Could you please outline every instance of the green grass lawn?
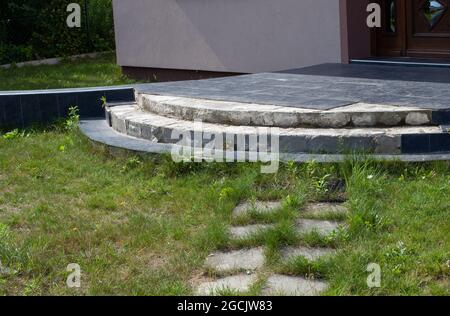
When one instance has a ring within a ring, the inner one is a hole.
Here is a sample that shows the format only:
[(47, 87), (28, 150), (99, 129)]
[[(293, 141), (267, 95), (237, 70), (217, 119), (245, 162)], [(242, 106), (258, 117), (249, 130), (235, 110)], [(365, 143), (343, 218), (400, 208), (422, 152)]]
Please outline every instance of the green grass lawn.
[(114, 53), (107, 53), (95, 58), (84, 58), (74, 61), (65, 61), (57, 65), (27, 66), (19, 68), (15, 67), (10, 69), (0, 69), (0, 90), (17, 90), (40, 89), (104, 86), (127, 84), (133, 83), (134, 81), (122, 75), (120, 68), (116, 63)]
[[(325, 279), (331, 283), (326, 295), (449, 295), (450, 225), (450, 163), (414, 164), (392, 163), (284, 164), (277, 174), (262, 175), (257, 164), (175, 164), (167, 157), (110, 156), (102, 147), (93, 146), (77, 132), (59, 129), (26, 133), (0, 139), (0, 261), (11, 272), (0, 274), (0, 295), (87, 294), (172, 295), (192, 294), (192, 285), (202, 276), (204, 260), (211, 251), (248, 245), (263, 245), (269, 258), (264, 270)], [(349, 229), (326, 238), (310, 235), (299, 238), (292, 231), (293, 222), (306, 202), (344, 198), (351, 212), (344, 219)], [(284, 207), (277, 215), (242, 218), (239, 223), (275, 222), (276, 228), (267, 233), (237, 244), (228, 239), (226, 229), (232, 223), (231, 212), (238, 202), (248, 199), (282, 199)], [(296, 245), (327, 246), (338, 249), (337, 256), (312, 264), (299, 260), (285, 264), (280, 264), (278, 250), (286, 244)], [(66, 286), (67, 266), (70, 262), (79, 264), (82, 270), (81, 289), (70, 289)], [(381, 288), (370, 288), (366, 285), (368, 263), (378, 263), (382, 270)], [(346, 192), (331, 192), (329, 184), (337, 179), (346, 179)], [(249, 294), (258, 294), (257, 288)]]

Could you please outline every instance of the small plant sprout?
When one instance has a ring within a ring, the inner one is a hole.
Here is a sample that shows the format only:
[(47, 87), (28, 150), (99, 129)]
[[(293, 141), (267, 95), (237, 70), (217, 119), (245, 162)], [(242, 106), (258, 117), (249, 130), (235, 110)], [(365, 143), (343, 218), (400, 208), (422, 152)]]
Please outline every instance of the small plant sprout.
[(229, 198), (234, 193), (234, 189), (230, 187), (225, 187), (220, 191), (219, 198), (220, 201), (223, 201)]
[(18, 129), (15, 129), (3, 135), (3, 138), (6, 140), (11, 140), (16, 138), (19, 137), (19, 133)]
[(106, 96), (102, 96), (100, 100), (101, 100), (102, 104), (102, 108), (104, 109), (107, 105), (107, 100)]
[(121, 171), (123, 172), (127, 172), (131, 170), (135, 169), (142, 164), (142, 161), (138, 158), (140, 157), (130, 157), (126, 162), (124, 166), (123, 166)]
[(74, 106), (69, 108), (69, 112), (68, 117), (65, 122), (65, 127), (68, 131), (72, 130), (78, 126), (79, 120), (79, 111), (78, 107)]
[(17, 129), (15, 129), (11, 131), (6, 133), (3, 135), (3, 139), (7, 140), (11, 140), (17, 138), (25, 137), (29, 137), (30, 135), (31, 134), (24, 132), (26, 131), (20, 131)]

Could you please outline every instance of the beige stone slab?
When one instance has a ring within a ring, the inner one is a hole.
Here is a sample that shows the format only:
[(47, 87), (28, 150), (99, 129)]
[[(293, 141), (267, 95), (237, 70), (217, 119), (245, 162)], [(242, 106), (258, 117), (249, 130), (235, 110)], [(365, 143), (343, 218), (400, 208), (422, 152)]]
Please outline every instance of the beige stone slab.
[(249, 201), (241, 203), (233, 210), (233, 217), (236, 217), (235, 218), (240, 216), (247, 215), (252, 212), (255, 212), (263, 214), (272, 213), (281, 208), (283, 206), (282, 205), (281, 201), (258, 201), (254, 202)]
[(236, 270), (255, 270), (262, 267), (264, 264), (264, 251), (262, 247), (246, 249), (228, 252), (216, 252), (208, 256), (205, 263), (206, 267), (214, 270), (220, 272), (224, 272)]
[(296, 246), (289, 246), (281, 249), (280, 253), (283, 261), (289, 261), (297, 258), (302, 257), (310, 261), (314, 261), (321, 258), (325, 256), (331, 255), (335, 253), (335, 250), (330, 248), (316, 248)]
[(301, 277), (297, 277), (281, 275), (273, 275), (268, 278), (267, 283), (263, 291), (263, 295), (274, 295), (297, 296), (317, 296), (319, 295), (328, 288), (328, 284), (326, 282), (315, 280), (309, 280)]
[(196, 294), (204, 296), (217, 295), (224, 291), (229, 290), (233, 292), (241, 293), (249, 291), (252, 285), (257, 279), (256, 275), (254, 274), (249, 275), (245, 274), (238, 274), (208, 282), (204, 282), (199, 285), (196, 290)]
[(300, 219), (298, 219), (296, 223), (296, 229), (297, 233), (302, 234), (306, 234), (310, 233), (315, 232), (322, 236), (328, 236), (339, 228), (339, 224), (338, 222), (322, 220)]
[(229, 228), (230, 237), (234, 239), (242, 239), (250, 237), (263, 231), (265, 231), (274, 227), (274, 225), (254, 224), (256, 225), (238, 226), (234, 226)]
[(344, 204), (340, 203), (333, 203), (319, 202), (317, 203), (309, 203), (303, 208), (302, 213), (310, 215), (315, 215), (315, 216), (319, 215), (334, 214), (346, 214), (348, 211), (347, 207)]

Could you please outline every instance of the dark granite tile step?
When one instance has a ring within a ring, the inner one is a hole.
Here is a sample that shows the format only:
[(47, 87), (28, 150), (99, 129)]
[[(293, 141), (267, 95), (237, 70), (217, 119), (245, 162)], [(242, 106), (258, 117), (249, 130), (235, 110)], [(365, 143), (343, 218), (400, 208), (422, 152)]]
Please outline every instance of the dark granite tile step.
[(450, 110), (438, 110), (436, 111), (432, 111), (432, 123), (436, 125), (443, 125), (450, 124)]
[(431, 134), (423, 135), (419, 134), (407, 135), (402, 135), (401, 143), (401, 147), (402, 153), (409, 154), (413, 154), (428, 153), (450, 151), (450, 133), (444, 133), (440, 134)]
[[(95, 143), (99, 143), (107, 146), (112, 149), (120, 149), (132, 151), (140, 153), (150, 153), (155, 154), (170, 153), (174, 145), (157, 143), (147, 140), (133, 137), (119, 133), (114, 130), (108, 125), (104, 119), (94, 119), (92, 120), (82, 120), (80, 123), (80, 128), (83, 134)], [(418, 162), (429, 161), (435, 161), (450, 160), (450, 151), (445, 152), (422, 154), (409, 154), (405, 153), (390, 155), (383, 154), (370, 155), (371, 158), (378, 160), (394, 160)], [(307, 161), (326, 162), (340, 162), (349, 158), (345, 155), (337, 154), (314, 154), (295, 153), (291, 154), (280, 154), (280, 161), (292, 161), (303, 162)], [(367, 155), (360, 157), (367, 160)]]

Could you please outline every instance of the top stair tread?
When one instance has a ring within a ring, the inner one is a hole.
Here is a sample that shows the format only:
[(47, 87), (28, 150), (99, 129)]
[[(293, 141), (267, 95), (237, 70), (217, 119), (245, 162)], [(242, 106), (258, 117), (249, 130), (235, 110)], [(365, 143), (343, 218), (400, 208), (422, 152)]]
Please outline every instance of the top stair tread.
[[(369, 127), (335, 128), (314, 128), (310, 127), (278, 128), (280, 136), (297, 136), (309, 135), (334, 136), (338, 135), (345, 136), (365, 136), (388, 135), (423, 134), (440, 134), (444, 131), (438, 126), (400, 126), (396, 127)], [(196, 128), (193, 121), (185, 120), (163, 116), (145, 111), (141, 109), (134, 103), (124, 105), (111, 107), (107, 108), (112, 115), (121, 120), (125, 120), (137, 124), (150, 125), (156, 127), (164, 127), (177, 128), (183, 130), (192, 130)], [(202, 123), (202, 128), (204, 131), (238, 133), (257, 133), (260, 127), (256, 126), (238, 126), (226, 124), (206, 123)]]
[(205, 122), (216, 123), (225, 123), (233, 125), (268, 126), (293, 127), (309, 126), (314, 127), (335, 127), (358, 126), (362, 127), (371, 126), (413, 126), (432, 125), (432, 110), (406, 106), (399, 106), (380, 104), (356, 103), (326, 110), (265, 104), (260, 104), (181, 97), (143, 94), (137, 94), (137, 102), (140, 108), (156, 114), (182, 119), (193, 120), (198, 118)]

